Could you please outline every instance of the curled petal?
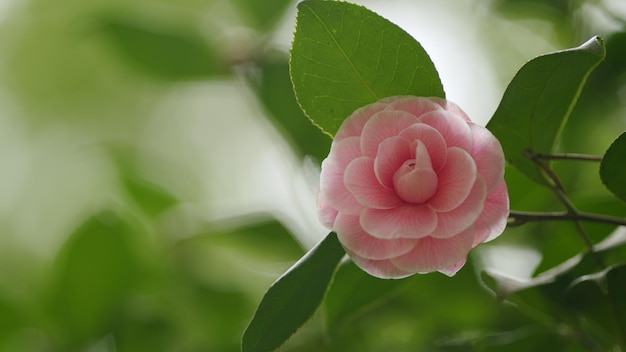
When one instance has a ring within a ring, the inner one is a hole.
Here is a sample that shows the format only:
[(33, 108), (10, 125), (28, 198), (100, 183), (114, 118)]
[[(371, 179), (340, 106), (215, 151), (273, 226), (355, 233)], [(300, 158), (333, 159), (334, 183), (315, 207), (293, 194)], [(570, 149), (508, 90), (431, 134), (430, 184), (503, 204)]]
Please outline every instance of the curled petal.
[(329, 229), (334, 229), (334, 222), (338, 214), (338, 211), (330, 206), (326, 201), (320, 192), (318, 192), (317, 206), (318, 208), (318, 217), (320, 221), (323, 225)]
[(395, 189), (399, 197), (407, 202), (415, 204), (423, 203), (433, 196), (437, 189), (438, 182), (437, 175), (433, 170), (429, 155), (424, 144), (420, 141), (418, 141), (415, 160), (409, 160), (398, 170), (394, 176), (394, 181)]
[(393, 178), (396, 172), (402, 165), (405, 161), (414, 157), (410, 142), (407, 139), (399, 137), (392, 137), (384, 140), (380, 145), (374, 163), (375, 174), (380, 183), (391, 190), (394, 186)]
[(481, 243), (492, 240), (500, 235), (505, 229), (509, 212), (509, 200), (507, 187), (505, 182), (502, 179), (501, 181), (492, 192), (488, 194), (482, 211), (475, 223), (476, 234), (474, 241), (474, 247)]
[(447, 212), (459, 206), (467, 197), (475, 182), (477, 174), (475, 163), (469, 154), (460, 148), (453, 147), (448, 150), (447, 160), (445, 165), (438, 173), (438, 190), (428, 202), (432, 208), (439, 212)]
[(429, 207), (423, 204), (415, 205), (405, 204), (395, 208), (383, 210), (366, 208), (360, 215), (360, 224), (365, 230), (373, 236), (383, 239), (410, 238), (420, 238), (428, 235), (437, 226), (437, 217), (435, 212)]
[(405, 271), (398, 268), (388, 259), (381, 260), (377, 260), (367, 259), (359, 256), (349, 251), (346, 251), (354, 263), (363, 270), (373, 276), (384, 279), (399, 279), (407, 277), (415, 273)]
[(462, 117), (465, 121), (469, 122), (471, 121), (467, 114), (456, 104), (450, 101), (444, 100), (446, 99), (438, 99), (440, 103), (445, 110), (450, 112), (458, 116)]
[(352, 161), (347, 167), (344, 174), (344, 183), (360, 204), (369, 208), (384, 209), (388, 209), (402, 204), (402, 200), (397, 195), (394, 190), (385, 187), (377, 180), (374, 170), (374, 159), (367, 157), (361, 157)]
[(348, 250), (363, 258), (378, 260), (392, 258), (408, 252), (414, 247), (417, 242), (415, 239), (401, 239), (387, 240), (374, 237), (369, 234), (360, 226), (358, 216), (346, 215), (340, 213), (337, 217), (334, 225), (338, 238), (347, 251)]
[(454, 276), (465, 264), (467, 259), (465, 256), (463, 259), (451, 266), (447, 268), (439, 270), (438, 271), (450, 277)]
[(322, 162), (320, 180), (320, 191), (324, 199), (328, 205), (342, 212), (349, 214), (359, 214), (363, 207), (346, 187), (344, 183), (344, 175), (345, 169), (349, 162), (360, 156), (359, 137), (349, 137), (333, 144), (329, 156)]
[(356, 110), (353, 114), (346, 118), (337, 132), (334, 137), (334, 143), (335, 143), (347, 137), (360, 136), (363, 128), (367, 121), (376, 113), (385, 109), (389, 104), (381, 101), (379, 102), (364, 106)]
[(465, 258), (471, 249), (474, 236), (474, 228), (470, 227), (456, 236), (445, 239), (439, 239), (428, 237), (420, 239), (418, 244), (409, 252), (391, 260), (399, 269), (412, 272), (425, 273), (436, 271), (444, 271), (458, 263)]
[(469, 125), (463, 118), (447, 111), (442, 110), (428, 113), (420, 117), (420, 121), (437, 129), (441, 134), (445, 140), (448, 147), (458, 147), (469, 152), (472, 146), (472, 137)]
[[(407, 96), (403, 97), (399, 97), (395, 100), (391, 102), (387, 109), (391, 109), (396, 110), (405, 111), (415, 116), (420, 116), (431, 111), (442, 110), (443, 106), (433, 99), (437, 98), (421, 99), (416, 99), (412, 96)], [(444, 102), (444, 99), (438, 99)]]
[(483, 209), (484, 202), (487, 195), (486, 190), (485, 181), (479, 176), (473, 186), (468, 196), (463, 203), (449, 212), (437, 213), (437, 226), (429, 236), (437, 238), (449, 238), (463, 231), (474, 223), (481, 213)]
[(375, 157), (378, 151), (379, 146), (385, 139), (396, 136), (404, 129), (417, 122), (418, 118), (404, 111), (384, 110), (373, 115), (363, 128), (361, 139), (361, 152), (365, 156)]
[(431, 160), (433, 169), (438, 172), (445, 163), (447, 152), (447, 145), (442, 135), (434, 128), (432, 126), (421, 123), (417, 123), (408, 127), (401, 132), (398, 136), (405, 138), (410, 141), (420, 141), (425, 145)]
[(490, 192), (497, 186), (504, 176), (504, 154), (501, 146), (499, 142), (491, 132), (485, 128), (472, 123), (470, 126), (472, 132), (473, 144), (471, 154), (476, 164), (478, 173), (484, 177), (487, 183), (487, 191)]

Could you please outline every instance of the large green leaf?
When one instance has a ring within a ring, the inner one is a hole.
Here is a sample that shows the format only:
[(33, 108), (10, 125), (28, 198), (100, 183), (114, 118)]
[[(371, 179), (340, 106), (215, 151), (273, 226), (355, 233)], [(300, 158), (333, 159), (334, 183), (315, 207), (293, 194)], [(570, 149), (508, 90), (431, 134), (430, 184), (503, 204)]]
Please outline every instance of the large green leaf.
[(624, 162), (626, 159), (626, 131), (614, 141), (604, 155), (600, 168), (600, 174), (602, 181), (609, 190), (621, 200), (626, 201), (626, 182), (623, 181), (626, 179), (626, 163)]
[(277, 348), (282, 344), (304, 323), (311, 317), (321, 302), (334, 272), (338, 262), (345, 254), (335, 233), (330, 233), (327, 237), (308, 253), (273, 284), (263, 298), (252, 320), (244, 333), (242, 340), (242, 352), (261, 351), (271, 351)]
[(399, 27), (364, 7), (344, 2), (326, 1), (303, 1), (298, 6), (296, 30), (291, 52), (291, 77), (298, 101), (309, 118), (325, 132), (333, 136), (345, 118), (358, 108), (388, 96), (405, 95), (444, 97), (444, 91), (437, 72), (428, 55), (417, 41)]
[(522, 67), (508, 86), (498, 107), (487, 127), (501, 142), (506, 159), (524, 174), (539, 183), (545, 183), (544, 178), (534, 163), (525, 156), (525, 150), (529, 149), (536, 153), (552, 153), (559, 140), (560, 134), (576, 102), (588, 75), (605, 57), (605, 47), (600, 37), (594, 37), (579, 47), (552, 53), (534, 58)]

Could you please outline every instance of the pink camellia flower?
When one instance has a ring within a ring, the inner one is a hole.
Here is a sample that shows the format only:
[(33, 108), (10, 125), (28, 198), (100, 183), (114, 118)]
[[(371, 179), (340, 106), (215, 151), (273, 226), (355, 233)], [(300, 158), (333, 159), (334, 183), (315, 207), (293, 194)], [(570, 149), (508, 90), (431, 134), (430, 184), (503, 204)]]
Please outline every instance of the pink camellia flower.
[(371, 275), (382, 278), (402, 278), (413, 274), (437, 271), (452, 276), (465, 264), (466, 257), (471, 249), (500, 235), (504, 231), (509, 210), (508, 192), (504, 180), (504, 155), (498, 140), (485, 128), (473, 123), (457, 105), (440, 98), (401, 96), (387, 98), (359, 109), (346, 119), (336, 133), (329, 155), (322, 164), (318, 209), (321, 221), (336, 233), (345, 250), (356, 264)]

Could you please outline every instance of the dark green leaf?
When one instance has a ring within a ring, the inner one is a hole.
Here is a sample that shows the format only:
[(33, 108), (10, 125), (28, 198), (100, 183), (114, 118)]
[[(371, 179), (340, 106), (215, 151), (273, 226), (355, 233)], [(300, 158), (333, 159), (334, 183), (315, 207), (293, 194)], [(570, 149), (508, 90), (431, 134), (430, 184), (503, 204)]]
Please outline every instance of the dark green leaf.
[(582, 277), (574, 282), (568, 289), (565, 296), (566, 301), (570, 310), (581, 316), (580, 321), (584, 323), (581, 328), (587, 331), (599, 341), (608, 349), (618, 343), (617, 339), (626, 337), (626, 305), (623, 301), (626, 296), (626, 265), (621, 265), (611, 267), (599, 273)]
[(106, 328), (135, 284), (139, 274), (138, 259), (133, 246), (137, 244), (137, 229), (113, 212), (103, 212), (91, 218), (72, 234), (62, 249), (55, 263), (56, 274), (52, 292), (51, 309), (59, 320), (60, 335), (68, 339), (67, 343), (71, 345), (83, 343), (104, 333)]
[(588, 75), (603, 59), (605, 55), (604, 45), (600, 37), (594, 37), (579, 47), (540, 56), (531, 60), (522, 67), (508, 86), (500, 104), (487, 126), (501, 143), (507, 160), (524, 174), (539, 183), (545, 183), (544, 179), (534, 163), (524, 156), (524, 152), (528, 149), (536, 153), (552, 153), (558, 141), (562, 130), (576, 102)]
[(603, 182), (608, 189), (621, 200), (626, 201), (626, 182), (623, 182), (626, 178), (626, 131), (614, 141), (606, 152), (600, 166), (600, 175)]
[(291, 76), (295, 92), (301, 107), (310, 119), (328, 134), (334, 135), (343, 121), (356, 109), (385, 97), (399, 95), (432, 96), (444, 97), (444, 92), (437, 72), (428, 55), (417, 41), (397, 26), (364, 7), (345, 2), (327, 1), (303, 1), (298, 6), (297, 25), (291, 52)]
[(289, 0), (265, 0), (261, 1), (255, 0), (234, 0), (233, 2), (251, 22), (253, 26), (265, 31), (269, 29), (281, 18), (288, 6), (293, 1)]
[(254, 87), (259, 98), (268, 112), (270, 119), (276, 123), (279, 128), (303, 155), (309, 155), (320, 161), (324, 159), (328, 153), (330, 147), (331, 139), (312, 124), (303, 113), (296, 101), (289, 75), (289, 65), (287, 59), (272, 59), (268, 58), (259, 63), (260, 79)]
[(121, 55), (136, 69), (159, 79), (166, 80), (194, 80), (203, 79), (226, 73), (225, 64), (218, 59), (217, 53), (196, 33), (190, 30), (167, 29), (162, 25), (141, 23), (113, 17), (103, 22), (102, 29), (112, 42)]
[(346, 324), (360, 312), (366, 309), (372, 309), (373, 306), (383, 303), (393, 297), (394, 293), (407, 283), (407, 280), (385, 280), (376, 278), (366, 273), (355, 265), (352, 261), (348, 261), (339, 268), (328, 291), (324, 304), (327, 326), (330, 331), (338, 329), (341, 325)]
[(335, 233), (330, 233), (325, 239), (312, 249), (308, 253), (273, 284), (263, 298), (252, 320), (244, 333), (242, 340), (242, 352), (263, 351), (271, 351), (277, 348), (282, 344), (305, 322), (311, 317), (321, 302), (337, 265), (345, 253), (339, 242)]

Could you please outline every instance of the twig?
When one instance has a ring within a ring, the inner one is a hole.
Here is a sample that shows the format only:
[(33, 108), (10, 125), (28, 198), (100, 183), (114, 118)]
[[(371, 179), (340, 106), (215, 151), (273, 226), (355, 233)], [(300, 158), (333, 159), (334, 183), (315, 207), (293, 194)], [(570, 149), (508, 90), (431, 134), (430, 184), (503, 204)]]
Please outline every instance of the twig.
[(626, 219), (622, 218), (593, 213), (581, 212), (577, 212), (575, 215), (568, 212), (536, 212), (514, 211), (510, 211), (508, 226), (520, 226), (529, 222), (554, 221), (570, 221), (574, 220), (611, 224), (621, 226), (626, 226)]
[(559, 200), (565, 207), (569, 215), (573, 217), (573, 221), (577, 231), (591, 256), (601, 269), (606, 269), (606, 265), (600, 256), (594, 251), (592, 242), (580, 222), (579, 213), (573, 203), (569, 200), (562, 183), (559, 178), (549, 166), (541, 161), (537, 154), (528, 148), (524, 153), (527, 158), (535, 163), (543, 173), (544, 176), (549, 183), (550, 188)]
[(534, 158), (545, 160), (565, 160), (586, 161), (599, 162), (603, 159), (601, 156), (585, 154), (571, 153), (555, 153), (553, 154), (534, 154)]

